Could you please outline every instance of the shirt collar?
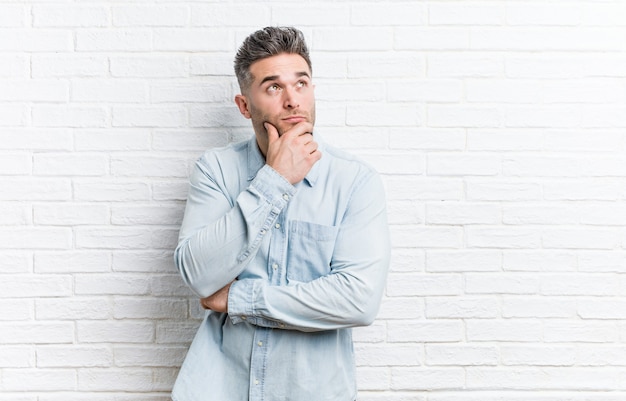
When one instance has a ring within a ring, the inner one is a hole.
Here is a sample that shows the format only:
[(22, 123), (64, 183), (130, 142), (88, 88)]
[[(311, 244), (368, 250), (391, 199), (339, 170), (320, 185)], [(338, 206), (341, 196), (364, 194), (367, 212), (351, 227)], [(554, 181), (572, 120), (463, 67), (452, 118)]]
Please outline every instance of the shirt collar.
[[(248, 143), (248, 153), (247, 157), (248, 169), (248, 181), (253, 180), (256, 176), (257, 172), (265, 165), (265, 159), (259, 148), (256, 140), (256, 136), (252, 136)], [(313, 187), (317, 181), (320, 173), (321, 163), (324, 159), (323, 152), (325, 145), (321, 137), (316, 132), (315, 139), (318, 144), (318, 150), (322, 151), (322, 159), (313, 165), (313, 166), (306, 176), (304, 180), (309, 186)]]

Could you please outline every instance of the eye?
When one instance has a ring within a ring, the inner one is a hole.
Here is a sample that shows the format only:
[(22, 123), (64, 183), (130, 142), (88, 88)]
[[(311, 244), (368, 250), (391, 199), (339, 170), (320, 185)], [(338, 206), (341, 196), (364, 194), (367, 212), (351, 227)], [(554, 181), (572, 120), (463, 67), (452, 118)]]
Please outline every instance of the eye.
[(271, 84), (267, 89), (268, 92), (271, 93), (275, 93), (280, 90), (280, 87), (276, 84)]
[(307, 82), (303, 81), (299, 81), (296, 86), (299, 88), (305, 87), (307, 86)]

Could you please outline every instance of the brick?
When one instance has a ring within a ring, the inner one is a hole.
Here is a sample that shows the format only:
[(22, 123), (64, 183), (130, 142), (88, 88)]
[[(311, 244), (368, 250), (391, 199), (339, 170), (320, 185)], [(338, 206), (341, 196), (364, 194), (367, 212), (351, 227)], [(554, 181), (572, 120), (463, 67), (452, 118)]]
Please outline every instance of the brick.
[(504, 20), (504, 8), (500, 5), (492, 4), (464, 4), (460, 2), (445, 4), (430, 4), (428, 10), (428, 21), (430, 25), (476, 25), (480, 26), (489, 25), (501, 25)]
[(481, 28), (471, 31), (471, 50), (512, 51), (604, 51), (619, 50), (621, 46), (618, 29), (602, 28), (561, 27), (557, 30), (553, 27), (529, 27), (525, 26), (505, 29), (497, 28)]
[(468, 227), (466, 231), (466, 237), (467, 246), (473, 248), (503, 248), (507, 249), (512, 248), (540, 248), (542, 241), (542, 235), (539, 230), (527, 228), (475, 227)]
[(398, 368), (392, 368), (392, 373), (391, 388), (394, 390), (423, 390), (427, 389), (434, 390), (444, 390), (460, 389), (465, 387), (465, 374), (463, 369), (459, 368)]
[(119, 367), (179, 367), (182, 363), (187, 352), (187, 347), (177, 346), (130, 346), (119, 345), (114, 348), (115, 365)]
[(76, 371), (69, 369), (4, 369), (2, 377), (3, 378), (2, 385), (3, 391), (22, 391), (26, 390), (33, 391), (68, 391), (75, 390), (76, 386)]
[(101, 367), (108, 367), (113, 365), (113, 353), (110, 347), (106, 346), (87, 345), (53, 346), (42, 345), (36, 348), (36, 352), (37, 366), (44, 368), (63, 368), (74, 367), (78, 368)]
[(102, 273), (100, 274), (85, 274), (75, 275), (75, 294), (84, 295), (145, 295), (149, 293), (149, 280), (147, 276), (136, 274), (118, 274)]
[[(416, 77), (424, 77), (426, 73), (426, 64), (424, 55), (409, 53), (395, 53), (382, 52), (376, 53), (368, 52), (360, 54), (350, 54), (347, 58), (347, 75), (352, 78), (391, 78), (396, 79), (402, 77), (409, 77), (413, 79)], [(320, 57), (321, 54), (315, 57), (314, 77), (329, 75), (336, 78), (345, 78), (345, 74), (339, 74), (338, 71), (342, 71), (346, 69), (342, 64), (339, 64), (337, 55), (333, 54), (328, 60)], [(433, 97), (437, 94), (431, 94)], [(327, 65), (328, 71), (325, 70)]]
[(533, 274), (516, 274), (510, 273), (506, 275), (496, 275), (492, 273), (469, 273), (465, 275), (465, 290), (466, 294), (479, 294), (490, 295), (499, 294), (530, 295), (539, 293), (540, 283), (540, 279)]
[(426, 28), (400, 27), (395, 29), (394, 42), (394, 48), (400, 50), (417, 50), (421, 51), (436, 50), (464, 50), (470, 48), (470, 33), (468, 29), (455, 27), (432, 27)]
[(564, 274), (553, 274), (542, 277), (541, 286), (541, 294), (546, 295), (562, 296), (564, 295), (599, 296), (618, 295), (619, 284), (616, 280), (614, 275), (610, 274), (577, 274), (575, 275), (562, 273)]
[(404, 154), (398, 152), (394, 154), (369, 154), (361, 155), (363, 159), (374, 167), (380, 174), (392, 173), (400, 175), (403, 174), (407, 174), (420, 175), (424, 173), (426, 168), (426, 163), (424, 158), (418, 155), (406, 153)]
[(177, 272), (174, 265), (173, 254), (173, 249), (169, 250), (163, 250), (159, 251), (155, 250), (137, 251), (114, 251), (113, 256), (112, 267), (114, 271), (125, 272), (173, 273)]
[(6, 299), (0, 298), (0, 321), (22, 321), (31, 320), (34, 316), (33, 312), (34, 308), (32, 301), (27, 299)]
[(4, 29), (0, 38), (0, 51), (7, 52), (69, 52), (73, 50), (73, 35), (71, 30), (67, 29)]
[(611, 322), (578, 321), (572, 320), (564, 320), (553, 320), (549, 321), (544, 324), (544, 335), (543, 340), (548, 343), (564, 343), (568, 342), (587, 343), (607, 343), (618, 341), (619, 336), (619, 332), (615, 323)]
[(174, 157), (162, 157), (146, 155), (126, 155), (122, 156), (115, 156), (111, 158), (111, 174), (115, 176), (128, 177), (177, 177), (186, 178), (188, 175), (188, 161), (186, 158)]
[(390, 321), (387, 323), (388, 329), (388, 342), (458, 342), (464, 338), (464, 331), (463, 323), (459, 320), (406, 320), (402, 321)]
[(472, 368), (467, 371), (467, 384), (469, 388), (493, 389), (511, 388), (521, 390), (556, 390), (573, 389), (600, 390), (611, 386), (618, 378), (617, 372), (603, 372), (591, 369), (577, 368), (566, 369), (560, 368), (547, 368), (535, 369), (529, 368), (513, 369), (491, 368)]
[(33, 124), (38, 127), (68, 127), (77, 128), (104, 127), (107, 123), (108, 117), (107, 112), (103, 107), (77, 106), (60, 106), (38, 105), (33, 108)]
[(84, 102), (91, 103), (101, 103), (105, 102), (114, 103), (145, 103), (148, 99), (148, 86), (143, 82), (124, 79), (109, 79), (105, 80), (93, 79), (72, 80), (72, 101), (78, 103)]
[(463, 297), (442, 297), (430, 298), (426, 300), (426, 315), (428, 319), (492, 319), (497, 318), (500, 312), (498, 299), (486, 297), (482, 298), (465, 296)]
[(391, 226), (390, 230), (392, 241), (396, 246), (405, 247), (447, 248), (457, 248), (461, 247), (462, 239), (462, 232), (458, 227), (408, 226), (404, 225), (402, 226)]
[(542, 236), (542, 241), (545, 248), (570, 249), (614, 249), (619, 245), (620, 241), (618, 234), (619, 229), (617, 228), (597, 229), (584, 228), (566, 229), (554, 229), (546, 230)]
[(149, 130), (137, 129), (113, 129), (110, 128), (101, 130), (82, 130), (76, 133), (74, 137), (75, 146), (77, 151), (97, 151), (118, 150), (122, 151), (141, 150), (148, 150), (150, 147), (150, 135)]
[(518, 296), (520, 297), (510, 298), (508, 297), (502, 301), (502, 316), (506, 318), (555, 318), (572, 319), (576, 318), (577, 312), (577, 304), (575, 300), (571, 299), (560, 299), (552, 297), (543, 297), (535, 298)]
[(158, 299), (152, 299), (116, 298), (113, 302), (113, 311), (115, 319), (155, 319), (178, 318), (187, 316), (187, 302), (184, 300)]
[(2, 274), (13, 274), (28, 273), (32, 271), (32, 256), (30, 251), (16, 251), (11, 250), (7, 251), (0, 251), (0, 264), (2, 267)]
[(108, 70), (108, 61), (106, 57), (97, 55), (57, 54), (53, 55), (43, 54), (36, 54), (32, 56), (32, 74), (34, 78), (62, 78), (85, 77), (101, 77), (106, 76)]
[(417, 106), (410, 105), (374, 104), (364, 103), (362, 104), (348, 106), (346, 120), (348, 125), (361, 125), (377, 127), (382, 126), (389, 126), (393, 127), (404, 126), (417, 126), (422, 125), (423, 119), (422, 113)]
[(160, 51), (177, 51), (202, 52), (233, 51), (230, 47), (231, 39), (228, 31), (212, 28), (205, 29), (197, 28), (192, 29), (168, 28), (155, 28), (152, 32), (152, 36), (153, 50)]
[(65, 176), (99, 176), (106, 175), (108, 171), (109, 158), (105, 155), (87, 154), (62, 154), (48, 153), (46, 154), (38, 154), (34, 156), (33, 170), (34, 174), (42, 176), (48, 175)]
[(0, 110), (0, 127), (7, 127), (24, 126), (29, 120), (28, 114), (28, 110), (25, 106), (21, 105), (13, 105), (7, 106), (3, 105), (3, 106)]
[(230, 97), (229, 92), (230, 86), (217, 81), (216, 82), (196, 83), (171, 83), (173, 82), (152, 84), (150, 88), (150, 99), (152, 103), (166, 103), (173, 102), (177, 103), (181, 102), (190, 103), (208, 103), (215, 102), (219, 103)]
[(462, 85), (461, 81), (455, 80), (444, 80), (430, 79), (428, 80), (401, 82), (392, 82), (387, 85), (388, 100), (395, 102), (417, 102), (440, 103), (455, 103), (461, 101), (462, 97)]
[(181, 344), (190, 344), (196, 333), (199, 323), (187, 320), (183, 321), (177, 322), (158, 322), (156, 329), (156, 342), (160, 344), (166, 344), (170, 343)]
[(114, 127), (178, 127), (187, 125), (187, 112), (182, 106), (164, 107), (150, 106), (152, 107), (114, 107), (112, 111), (112, 123)]
[(3, 345), (12, 344), (65, 344), (74, 342), (74, 322), (36, 322), (20, 323), (12, 322), (8, 323), (0, 322), (0, 341)]
[(22, 27), (26, 25), (27, 17), (26, 19), (28, 9), (25, 6), (17, 4), (18, 5), (4, 4), (0, 7), (0, 27), (4, 28), (7, 27)]
[(391, 319), (421, 319), (425, 317), (425, 309), (424, 300), (414, 297), (410, 297), (395, 297), (384, 299), (382, 303), (378, 317), (380, 319), (386, 320)]
[(153, 35), (151, 32), (144, 30), (122, 29), (87, 29), (85, 30), (80, 30), (76, 32), (76, 51), (81, 52), (111, 52), (115, 51), (124, 52), (135, 52), (148, 51), (152, 50), (153, 44), (152, 45)]
[(353, 25), (360, 26), (406, 26), (425, 25), (427, 21), (427, 7), (423, 4), (415, 4), (411, 3), (405, 4), (371, 4), (365, 3), (351, 9), (351, 15), (350, 20)]
[(110, 19), (108, 9), (103, 6), (89, 6), (73, 5), (69, 7), (66, 5), (42, 5), (34, 5), (32, 10), (33, 16), (33, 25), (37, 27), (103, 27), (108, 25)]
[(13, 228), (9, 229), (0, 227), (0, 249), (66, 249), (70, 248), (72, 240), (72, 233), (70, 228), (41, 228), (37, 227), (23, 228)]
[(345, 28), (324, 28), (316, 28), (314, 32), (315, 38), (315, 50), (320, 51), (363, 51), (388, 50), (392, 48), (393, 42), (393, 31), (386, 27), (382, 28), (378, 27), (370, 28), (355, 27)]
[(425, 350), (425, 365), (432, 366), (495, 366), (499, 364), (499, 351), (497, 347), (484, 345), (462, 345), (440, 344), (427, 344)]
[(526, 201), (542, 199), (543, 193), (542, 185), (535, 182), (528, 182), (517, 180), (504, 180), (499, 179), (484, 181), (472, 180), (467, 183), (467, 196), (469, 200), (476, 201)]
[(44, 225), (59, 225), (63, 226), (72, 225), (99, 224), (106, 224), (110, 221), (109, 214), (109, 208), (104, 205), (83, 204), (71, 203), (73, 204), (61, 203), (47, 203), (45, 204), (35, 204), (33, 208), (34, 223)]
[(387, 205), (388, 222), (393, 225), (412, 224), (420, 224), (424, 222), (424, 216), (423, 207), (420, 205), (410, 201), (389, 201)]
[[(29, 60), (27, 56), (19, 54), (6, 54), (0, 55), (0, 78), (28, 78), (29, 66)], [(15, 21), (14, 19), (11, 20)]]
[(466, 134), (462, 129), (448, 128), (429, 128), (397, 129), (390, 130), (389, 141), (389, 148), (393, 150), (397, 149), (432, 150), (446, 150), (450, 151), (454, 150), (459, 151), (464, 149), (466, 145)]
[(464, 176), (468, 175), (475, 176), (492, 176), (499, 175), (502, 170), (502, 161), (501, 156), (488, 154), (458, 154), (437, 153), (428, 156), (428, 165), (427, 170), (429, 176)]
[(35, 308), (36, 312), (36, 318), (39, 320), (84, 320), (82, 319), (97, 320), (106, 319), (112, 317), (112, 308), (110, 304), (110, 300), (104, 297), (97, 298), (77, 297), (71, 298), (63, 298), (41, 299), (36, 300)]
[(521, 25), (523, 26), (536, 25), (576, 26), (581, 23), (582, 8), (574, 4), (561, 5), (543, 4), (509, 4), (505, 6), (506, 12), (506, 20), (509, 25)]
[(64, 103), (69, 100), (69, 86), (67, 82), (56, 80), (31, 80), (25, 81), (13, 79), (9, 81), (0, 80), (0, 101), (25, 102), (53, 102)]
[(56, 296), (67, 296), (71, 294), (72, 288), (72, 281), (70, 276), (66, 275), (49, 275), (30, 274), (26, 275), (6, 275), (2, 277), (0, 296), (3, 298), (51, 297)]
[(79, 321), (76, 323), (77, 329), (77, 339), (81, 344), (98, 343), (152, 343), (155, 338), (154, 322), (144, 321)]
[[(546, 148), (551, 149), (555, 147), (548, 145), (548, 140), (544, 138), (550, 134), (545, 134), (543, 129), (510, 129), (506, 128), (490, 129), (468, 129), (467, 140), (467, 146), (468, 150), (477, 151), (538, 151)], [(572, 134), (569, 130), (567, 134)]]
[(476, 320), (466, 320), (467, 340), (471, 342), (482, 342), (486, 341), (491, 342), (495, 341), (502, 342), (524, 342), (531, 343), (540, 342), (543, 337), (543, 327), (539, 320), (526, 319), (504, 320), (495, 320), (476, 319)]
[(439, 200), (459, 200), (462, 196), (463, 188), (461, 180), (457, 179), (425, 178), (401, 178), (396, 177), (390, 178), (386, 181), (388, 194), (388, 199)]
[(22, 153), (18, 154), (4, 154), (0, 163), (0, 175), (7, 176), (11, 175), (15, 176), (24, 175), (30, 175), (32, 172), (32, 156), (27, 154)]
[(457, 275), (443, 274), (427, 274), (405, 273), (389, 274), (387, 285), (387, 295), (392, 297), (413, 296), (430, 296), (457, 295), (461, 293), (462, 287), (461, 277)]
[(489, 203), (482, 203), (441, 202), (437, 203), (426, 203), (426, 221), (428, 225), (447, 224), (497, 224), (501, 222), (501, 209), (498, 205), (494, 205)]
[(183, 5), (131, 5), (129, 6), (114, 6), (112, 9), (112, 21), (114, 26), (129, 27), (151, 27), (174, 26), (182, 26), (186, 25), (189, 18), (189, 8)]
[(503, 270), (510, 271), (575, 271), (578, 265), (577, 256), (574, 251), (550, 250), (524, 250), (520, 251), (514, 250), (506, 250), (503, 254)]
[(86, 251), (36, 252), (34, 258), (34, 270), (38, 273), (75, 273), (88, 272), (93, 273), (110, 271), (111, 258), (108, 252), (100, 251)]
[(424, 271), (425, 261), (425, 254), (424, 250), (417, 248), (395, 248), (391, 250), (391, 270), (399, 272), (407, 272)]
[(87, 369), (82, 369), (78, 371), (78, 391), (129, 391), (148, 392), (153, 389), (152, 380), (152, 371), (149, 369), (116, 369), (91, 368)]
[(496, 107), (486, 106), (462, 106), (456, 105), (452, 106), (442, 105), (432, 105), (428, 107), (427, 116), (427, 125), (430, 127), (475, 127), (495, 127), (499, 126), (503, 119), (500, 111)]
[(577, 351), (576, 347), (570, 346), (530, 345), (503, 345), (500, 351), (503, 364), (507, 366), (573, 366), (576, 362), (576, 357)]
[(27, 150), (31, 152), (37, 150), (72, 150), (73, 146), (72, 135), (67, 130), (62, 128), (58, 129), (34, 129), (24, 128), (12, 129), (8, 128), (3, 130), (0, 134), (0, 149), (23, 150)]
[(441, 250), (429, 250), (426, 254), (426, 270), (429, 272), (454, 272), (499, 271), (502, 267), (503, 263), (503, 259), (500, 251), (480, 250), (455, 250), (451, 251)]
[(5, 368), (5, 367), (14, 368), (26, 368), (34, 366), (35, 357), (35, 353), (33, 348), (29, 346), (8, 346), (4, 345), (0, 347), (0, 367)]
[[(254, 3), (244, 4), (227, 4), (219, 2), (208, 2), (204, 3), (191, 3), (191, 25), (195, 27), (224, 27), (259, 26), (260, 21), (281, 20), (282, 11), (289, 15), (289, 24), (293, 26), (298, 26), (303, 30), (305, 26), (322, 20), (319, 17), (322, 13), (319, 8), (309, 7), (305, 4), (298, 8), (295, 8), (287, 3), (274, 8), (268, 7), (263, 4)], [(337, 20), (333, 12), (326, 12), (325, 15), (332, 21)], [(338, 10), (335, 6), (327, 5), (333, 10)], [(307, 22), (307, 19), (303, 16), (310, 16), (311, 20)], [(236, 41), (240, 44), (243, 39)], [(251, 28), (247, 33), (253, 32)], [(298, 9), (295, 14), (294, 9)]]
[(143, 54), (124, 55), (112, 55), (110, 58), (110, 72), (113, 77), (124, 78), (147, 78), (184, 77), (188, 76), (191, 68), (188, 61), (187, 56), (179, 55), (161, 55)]
[(472, 77), (501, 77), (505, 71), (505, 60), (503, 56), (490, 53), (480, 53), (450, 52), (448, 53), (433, 53), (427, 55), (427, 76), (433, 78), (449, 78)]
[(410, 366), (421, 365), (422, 361), (422, 347), (418, 345), (397, 345), (391, 346), (387, 345), (367, 344), (355, 344), (356, 366)]
[[(152, 138), (152, 145), (155, 150), (170, 151), (187, 151), (198, 152), (207, 149), (225, 146), (229, 142), (226, 134), (218, 132), (207, 132), (204, 130), (198, 130), (186, 129), (184, 130), (163, 130), (153, 133)], [(193, 159), (197, 159), (197, 155), (194, 155)]]
[[(359, 367), (357, 370), (357, 385), (360, 390), (388, 390), (389, 388), (390, 374), (388, 369), (384, 368)], [(360, 399), (362, 399), (360, 392)]]
[(116, 202), (143, 201), (150, 199), (150, 191), (149, 184), (144, 182), (139, 182), (116, 180), (101, 180), (97, 181), (74, 181), (74, 196), (77, 201), (112, 201)]

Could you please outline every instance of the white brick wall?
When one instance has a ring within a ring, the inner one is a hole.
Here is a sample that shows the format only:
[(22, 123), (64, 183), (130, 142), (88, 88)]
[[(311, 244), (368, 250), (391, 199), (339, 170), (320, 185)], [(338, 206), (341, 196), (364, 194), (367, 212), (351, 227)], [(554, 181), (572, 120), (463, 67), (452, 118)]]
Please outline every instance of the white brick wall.
[(382, 173), (387, 188), (393, 247), (391, 272), (379, 318), (372, 326), (355, 330), (360, 401), (622, 401), (626, 399), (626, 4), (621, 0), (448, 0), (367, 2), (315, 0), (300, 4), (278, 0), (263, 2), (133, 0), (128, 2), (48, 0), (1, 0), (0, 13), (0, 401), (165, 401), (201, 315), (197, 301), (182, 283), (171, 260), (183, 211), (190, 165), (202, 151), (250, 135), (249, 125), (231, 102), (237, 90), (231, 62), (239, 42), (250, 32), (265, 25), (299, 25), (310, 41), (317, 85), (319, 131), (331, 142), (364, 157)]

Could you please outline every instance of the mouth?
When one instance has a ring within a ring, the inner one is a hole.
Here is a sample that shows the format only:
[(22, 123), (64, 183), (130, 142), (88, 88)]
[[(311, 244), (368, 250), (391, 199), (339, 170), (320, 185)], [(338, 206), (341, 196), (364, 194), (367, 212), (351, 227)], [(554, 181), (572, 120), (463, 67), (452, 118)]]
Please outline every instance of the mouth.
[(289, 116), (285, 118), (282, 118), (281, 120), (287, 123), (295, 124), (301, 122), (307, 121), (307, 118), (303, 116), (295, 115), (293, 116)]

